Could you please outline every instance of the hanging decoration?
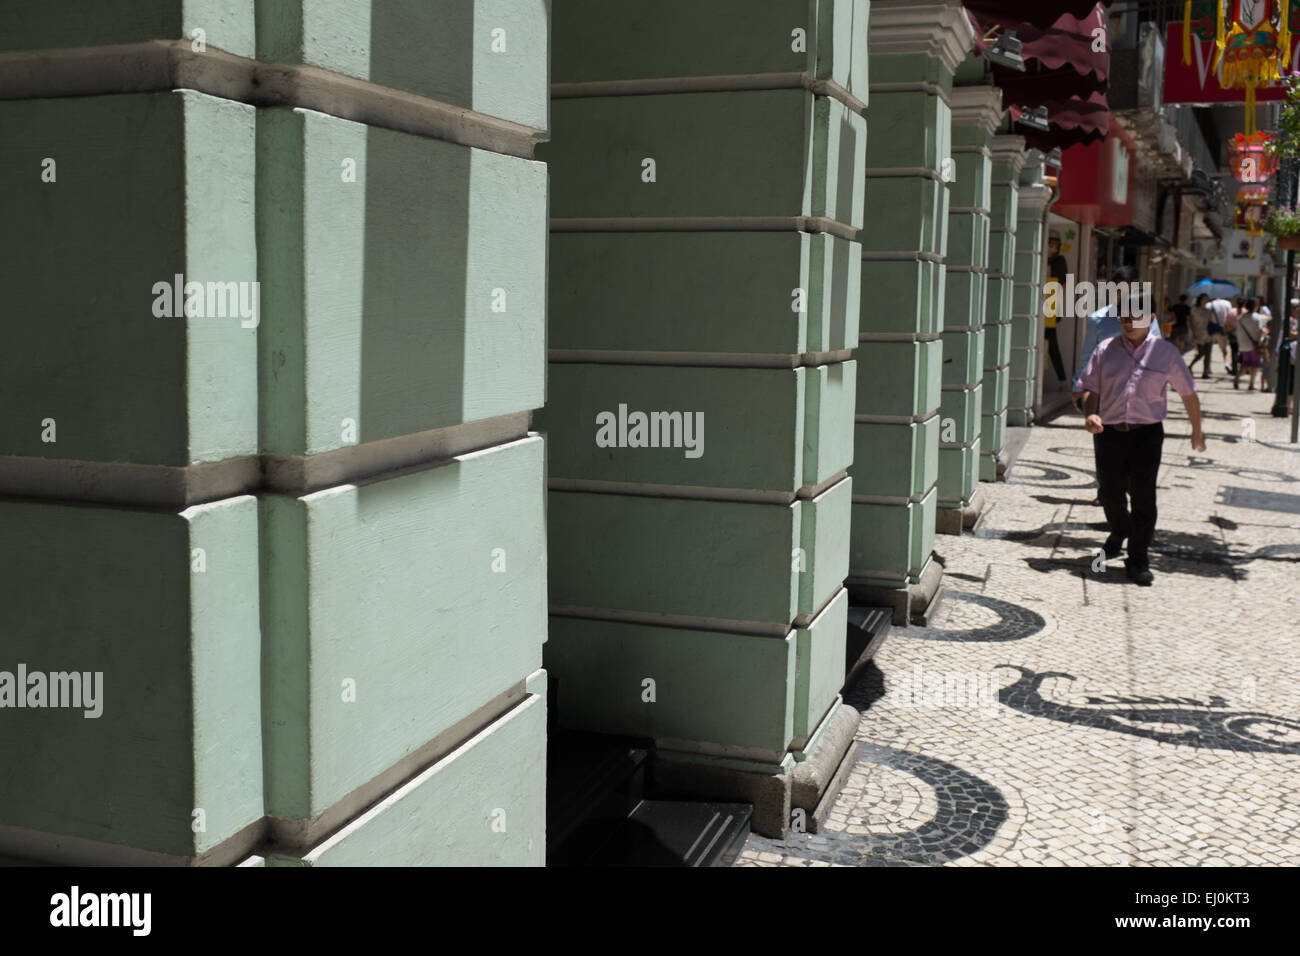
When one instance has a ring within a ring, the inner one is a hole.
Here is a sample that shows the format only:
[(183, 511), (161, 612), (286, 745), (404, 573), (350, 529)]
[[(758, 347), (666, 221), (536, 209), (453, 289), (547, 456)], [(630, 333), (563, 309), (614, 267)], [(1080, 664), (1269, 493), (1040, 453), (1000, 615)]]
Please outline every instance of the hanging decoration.
[(1264, 210), (1268, 203), (1269, 191), (1267, 186), (1251, 184), (1241, 186), (1235, 198), (1234, 207), (1234, 228), (1246, 231), (1252, 236), (1259, 236), (1263, 233), (1262, 224)]
[(1234, 177), (1243, 184), (1266, 184), (1276, 171), (1279, 157), (1269, 148), (1275, 138), (1275, 134), (1270, 132), (1257, 131), (1248, 136), (1239, 132), (1228, 144), (1229, 158)]
[(1183, 63), (1190, 66), (1192, 62), (1191, 40), (1193, 35), (1204, 41), (1215, 41), (1217, 24), (1216, 7), (1222, 8), (1222, 0), (1186, 0), (1184, 9), (1183, 32)]
[(1192, 36), (1214, 41), (1215, 55), (1211, 69), (1221, 72), (1223, 89), (1244, 89), (1247, 135), (1255, 133), (1255, 89), (1278, 81), (1284, 73), (1290, 52), (1291, 24), (1300, 0), (1186, 0), (1184, 8), (1183, 33), (1183, 60), (1190, 65)]

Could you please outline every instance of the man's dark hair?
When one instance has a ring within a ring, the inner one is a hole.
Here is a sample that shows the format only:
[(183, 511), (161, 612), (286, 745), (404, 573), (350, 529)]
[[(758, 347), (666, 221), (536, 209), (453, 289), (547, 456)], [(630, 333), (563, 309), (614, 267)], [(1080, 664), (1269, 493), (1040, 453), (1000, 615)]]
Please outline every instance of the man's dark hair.
[(1139, 281), (1139, 276), (1138, 271), (1134, 266), (1122, 265), (1113, 270), (1110, 281), (1113, 282), (1135, 282)]
[(1258, 305), (1258, 298), (1252, 297), (1248, 299), (1247, 298), (1245, 306), (1247, 311), (1252, 312), (1257, 311)]
[(1179, 302), (1181, 303), (1187, 301), (1188, 297), (1186, 293), (1179, 295)]

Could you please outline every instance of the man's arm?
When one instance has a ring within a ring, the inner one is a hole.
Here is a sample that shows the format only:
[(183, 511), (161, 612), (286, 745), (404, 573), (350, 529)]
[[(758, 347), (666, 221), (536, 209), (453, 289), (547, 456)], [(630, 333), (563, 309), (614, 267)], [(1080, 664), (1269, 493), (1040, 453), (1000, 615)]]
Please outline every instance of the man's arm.
[(1191, 443), (1194, 451), (1206, 451), (1206, 442), (1202, 430), (1202, 419), (1198, 396), (1195, 391), (1180, 395), (1192, 427)]
[(1099, 401), (1099, 395), (1095, 392), (1084, 390), (1083, 395), (1083, 412), (1085, 416), (1085, 428), (1089, 433), (1098, 434), (1104, 430), (1104, 426), (1098, 413)]
[(1091, 357), (1097, 346), (1098, 330), (1098, 324), (1088, 318), (1086, 326), (1086, 330), (1083, 344), (1080, 354), (1080, 358), (1075, 371), (1073, 383), (1073, 392), (1076, 397), (1084, 391), (1080, 380)]

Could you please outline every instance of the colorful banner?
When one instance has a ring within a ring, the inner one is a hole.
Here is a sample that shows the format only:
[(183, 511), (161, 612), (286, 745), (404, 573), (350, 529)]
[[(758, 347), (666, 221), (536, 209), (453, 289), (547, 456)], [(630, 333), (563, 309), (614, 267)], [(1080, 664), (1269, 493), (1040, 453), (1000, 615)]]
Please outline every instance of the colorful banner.
[[(1218, 71), (1211, 70), (1215, 57), (1215, 44), (1213, 39), (1203, 39), (1194, 34), (1191, 39), (1191, 65), (1184, 64), (1182, 56), (1183, 42), (1183, 23), (1171, 22), (1167, 27), (1163, 100), (1167, 103), (1185, 103), (1202, 104), (1232, 102), (1245, 103), (1245, 89), (1225, 89), (1221, 84), (1224, 64), (1220, 63)], [(1281, 83), (1258, 87), (1255, 92), (1256, 101), (1278, 101), (1284, 99), (1284, 90)], [(1288, 72), (1300, 72), (1300, 36), (1293, 33), (1290, 38), (1291, 56), (1288, 65)]]

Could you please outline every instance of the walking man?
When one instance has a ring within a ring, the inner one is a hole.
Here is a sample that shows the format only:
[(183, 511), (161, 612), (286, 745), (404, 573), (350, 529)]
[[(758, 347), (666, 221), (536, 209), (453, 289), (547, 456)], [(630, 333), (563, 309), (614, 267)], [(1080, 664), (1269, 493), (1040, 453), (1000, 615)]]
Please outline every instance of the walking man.
[(1100, 499), (1111, 531), (1103, 547), (1107, 558), (1118, 557), (1123, 542), (1128, 539), (1127, 578), (1142, 587), (1153, 582), (1148, 553), (1157, 521), (1156, 484), (1161, 458), (1167, 391), (1172, 386), (1182, 399), (1192, 427), (1191, 448), (1202, 452), (1206, 448), (1195, 381), (1177, 349), (1168, 342), (1151, 335), (1151, 315), (1144, 315), (1140, 297), (1134, 297), (1128, 317), (1121, 318), (1122, 334), (1100, 343), (1081, 376), (1086, 430), (1093, 434)]
[[(1083, 390), (1081, 379), (1088, 362), (1099, 345), (1110, 338), (1121, 334), (1122, 326), (1118, 317), (1120, 311), (1116, 302), (1111, 301), (1089, 315), (1083, 343), (1075, 370), (1072, 388), (1072, 401), (1076, 410), (1083, 411)], [(1135, 268), (1128, 266), (1119, 266), (1112, 273), (1111, 282), (1121, 290), (1138, 288), (1139, 273)], [(1162, 337), (1158, 325), (1152, 323), (1152, 335), (1157, 338)], [(1125, 299), (1129, 293), (1124, 293)]]

